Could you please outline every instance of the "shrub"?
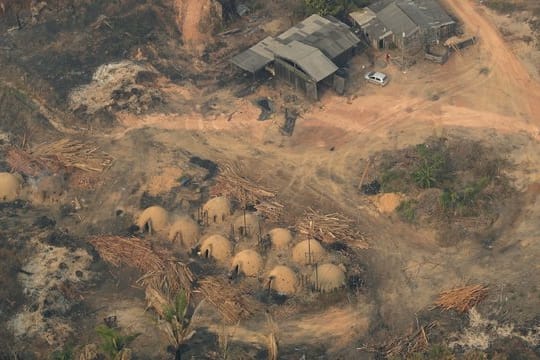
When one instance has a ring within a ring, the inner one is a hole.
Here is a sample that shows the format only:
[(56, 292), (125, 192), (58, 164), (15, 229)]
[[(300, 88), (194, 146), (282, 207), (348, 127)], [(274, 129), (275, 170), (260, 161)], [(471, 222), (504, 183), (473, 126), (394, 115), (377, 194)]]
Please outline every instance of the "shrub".
[(396, 210), (401, 219), (410, 223), (414, 222), (414, 221), (416, 217), (416, 211), (417, 201), (415, 200), (404, 200), (406, 201), (402, 201)]
[(101, 348), (105, 355), (110, 359), (115, 359), (118, 354), (134, 340), (141, 334), (138, 333), (124, 336), (116, 329), (111, 328), (105, 325), (99, 325), (96, 329), (97, 334), (99, 335), (102, 341)]

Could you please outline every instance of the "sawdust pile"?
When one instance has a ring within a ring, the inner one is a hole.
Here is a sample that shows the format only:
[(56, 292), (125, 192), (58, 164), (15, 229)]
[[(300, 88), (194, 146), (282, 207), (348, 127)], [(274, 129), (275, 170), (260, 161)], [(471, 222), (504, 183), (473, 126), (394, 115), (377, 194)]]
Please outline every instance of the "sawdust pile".
[(157, 70), (150, 65), (146, 64), (138, 63), (126, 60), (114, 63), (106, 64), (99, 67), (93, 75), (91, 83), (80, 87), (76, 89), (70, 94), (69, 99), (70, 109), (75, 112), (91, 115), (103, 110), (113, 111), (126, 110), (139, 114), (146, 111), (163, 100), (161, 92), (155, 86), (154, 82), (158, 75)]
[(400, 194), (392, 193), (386, 193), (379, 195), (376, 199), (376, 205), (379, 211), (384, 214), (389, 214), (396, 210), (399, 206), (402, 200), (402, 196)]

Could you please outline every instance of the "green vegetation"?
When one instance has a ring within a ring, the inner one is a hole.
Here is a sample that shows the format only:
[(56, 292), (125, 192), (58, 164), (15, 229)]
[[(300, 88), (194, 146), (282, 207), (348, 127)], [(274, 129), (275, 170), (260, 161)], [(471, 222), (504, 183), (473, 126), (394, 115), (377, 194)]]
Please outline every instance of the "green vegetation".
[(406, 201), (402, 201), (396, 210), (401, 219), (404, 221), (411, 223), (416, 219), (416, 211), (417, 201), (413, 200), (404, 200)]
[(67, 344), (60, 350), (54, 351), (50, 356), (50, 360), (72, 360), (75, 358), (74, 355), (74, 348), (71, 344)]
[(168, 322), (170, 331), (169, 334), (174, 345), (179, 349), (184, 343), (190, 339), (194, 332), (191, 330), (190, 323), (191, 319), (187, 316), (189, 305), (189, 300), (185, 291), (180, 291), (175, 297), (172, 304), (169, 305), (164, 311), (164, 319)]
[(518, 4), (515, 0), (488, 0), (484, 2), (487, 7), (500, 13), (509, 13), (517, 11), (523, 10), (523, 8), (522, 4)]
[(364, 7), (370, 4), (372, 2), (369, 0), (304, 0), (305, 7), (308, 13), (316, 13), (322, 16), (330, 15), (337, 16), (341, 16), (354, 9)]
[(187, 310), (188, 300), (187, 302), (187, 297), (184, 292), (180, 292), (175, 298), (173, 304), (166, 308), (164, 312), (164, 316), (166, 321), (170, 322), (174, 320), (183, 321), (185, 317)]
[(476, 214), (471, 211), (475, 206), (482, 192), (489, 182), (489, 178), (482, 178), (466, 185), (461, 189), (456, 191), (448, 189), (444, 189), (441, 195), (440, 200), (442, 208), (447, 212), (452, 212), (461, 216), (473, 216)]
[[(460, 237), (470, 234), (479, 234), (489, 228), (500, 210), (503, 200), (507, 200), (513, 191), (508, 180), (500, 170), (509, 166), (497, 151), (485, 147), (479, 142), (462, 139), (430, 138), (426, 142), (397, 151), (381, 153), (375, 161), (378, 171), (377, 180), (381, 183), (381, 192), (394, 192), (406, 194), (408, 199), (402, 202), (396, 210), (399, 217), (405, 222), (414, 223), (428, 222), (438, 225), (442, 232), (446, 229), (455, 233), (459, 228)], [(486, 227), (481, 229), (478, 224)]]
[(118, 356), (118, 354), (140, 335), (139, 333), (135, 334), (127, 335), (122, 335), (117, 329), (111, 328), (105, 325), (99, 325), (96, 329), (97, 333), (101, 339), (101, 349), (108, 359), (113, 360)]

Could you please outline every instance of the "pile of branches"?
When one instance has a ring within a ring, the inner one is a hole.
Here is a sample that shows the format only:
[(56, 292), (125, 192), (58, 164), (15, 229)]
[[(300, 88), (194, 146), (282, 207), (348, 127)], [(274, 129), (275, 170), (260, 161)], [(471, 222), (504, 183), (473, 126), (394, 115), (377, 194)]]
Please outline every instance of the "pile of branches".
[(441, 292), (438, 299), (435, 303), (435, 307), (438, 307), (444, 310), (455, 310), (461, 313), (465, 313), (475, 306), (487, 297), (488, 287), (483, 285), (471, 285), (457, 288)]
[(207, 301), (217, 308), (225, 321), (231, 324), (237, 324), (240, 320), (248, 318), (255, 313), (256, 305), (251, 296), (247, 296), (246, 292), (240, 288), (231, 286), (227, 280), (217, 277), (210, 277), (199, 281), (198, 291), (202, 294)]
[(164, 271), (165, 266), (163, 261), (157, 256), (147, 243), (140, 239), (135, 237), (124, 237), (123, 236), (96, 236), (88, 240), (98, 252), (102, 259), (116, 267), (123, 265), (135, 268), (144, 273), (160, 271)]
[(259, 186), (254, 182), (241, 174), (245, 171), (238, 165), (226, 164), (220, 167), (220, 171), (215, 184), (211, 190), (211, 195), (216, 196), (226, 196), (235, 200), (245, 208), (249, 206), (259, 206), (263, 216), (268, 216), (268, 218), (275, 218), (281, 216), (283, 206), (273, 200), (276, 196), (276, 193), (270, 190)]
[(184, 291), (188, 297), (191, 295), (195, 279), (194, 275), (187, 265), (181, 262), (174, 260), (167, 260), (163, 262), (163, 267), (154, 271), (149, 271), (137, 281), (139, 284), (148, 288), (159, 289), (164, 292), (170, 297), (173, 297), (181, 291)]
[(159, 255), (151, 249), (149, 245), (139, 238), (133, 237), (109, 236), (96, 236), (89, 240), (103, 260), (117, 267), (124, 265), (138, 269), (144, 274), (136, 283), (144, 287), (148, 307), (154, 309), (158, 315), (163, 316), (165, 311), (180, 292), (184, 292), (189, 300), (194, 290), (201, 293), (206, 300), (217, 308), (227, 322), (235, 323), (252, 315), (255, 311), (256, 305), (242, 288), (232, 287), (225, 279), (210, 277), (199, 281), (195, 289), (195, 276), (186, 264), (175, 260), (162, 260), (163, 254)]
[(31, 177), (35, 177), (47, 173), (58, 173), (62, 167), (56, 162), (55, 162), (35, 156), (26, 151), (16, 147), (12, 147), (7, 151), (5, 160), (14, 172), (21, 173)]
[(349, 243), (354, 243), (356, 247), (363, 249), (369, 248), (365, 235), (355, 230), (354, 229), (354, 222), (350, 219), (338, 213), (328, 214), (322, 214), (309, 207), (305, 212), (304, 217), (296, 223), (296, 227), (299, 233), (311, 238), (327, 243), (332, 243), (336, 241), (341, 241)]
[(51, 173), (56, 173), (63, 169), (76, 169), (88, 172), (102, 172), (108, 168), (112, 163), (112, 158), (107, 153), (100, 151), (98, 146), (68, 139), (62, 139), (52, 143), (45, 143), (28, 150), (13, 147), (7, 151), (6, 160), (13, 170), (29, 176), (37, 176), (46, 172)]
[(273, 201), (265, 201), (255, 205), (256, 210), (266, 219), (271, 222), (275, 223), (279, 223), (282, 218), (284, 207), (283, 205), (277, 202)]
[(98, 146), (68, 139), (62, 139), (52, 143), (47, 143), (39, 145), (32, 150), (32, 154), (41, 158), (50, 159), (55, 160), (63, 166), (67, 168), (73, 168), (85, 171), (89, 171), (102, 172), (112, 164), (112, 159), (107, 153), (100, 151)]
[(398, 338), (396, 338), (384, 344), (376, 346), (364, 346), (359, 349), (379, 354), (386, 359), (409, 359), (411, 355), (424, 352), (428, 349), (429, 345), (428, 334), (436, 325), (436, 323), (432, 322), (424, 326), (419, 327), (418, 329)]

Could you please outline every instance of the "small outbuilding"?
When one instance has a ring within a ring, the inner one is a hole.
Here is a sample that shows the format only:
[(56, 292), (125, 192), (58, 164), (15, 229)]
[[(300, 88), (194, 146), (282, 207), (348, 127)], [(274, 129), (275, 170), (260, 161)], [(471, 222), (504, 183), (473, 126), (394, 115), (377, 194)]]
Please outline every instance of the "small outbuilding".
[(269, 233), (270, 240), (273, 248), (279, 250), (287, 249), (292, 242), (293, 238), (292, 234), (288, 229), (282, 228), (273, 228)]
[(298, 281), (297, 276), (293, 270), (286, 266), (278, 265), (271, 270), (267, 277), (268, 281), (268, 287), (273, 290), (280, 294), (286, 295), (290, 295), (294, 294), (297, 290), (298, 285)]
[(431, 45), (442, 43), (456, 32), (456, 23), (436, 0), (379, 0), (365, 8), (351, 13), (349, 16), (359, 30), (363, 38), (375, 49), (388, 49), (394, 46), (409, 54), (414, 54)]
[(219, 224), (224, 222), (231, 214), (231, 205), (229, 199), (223, 196), (210, 199), (203, 207), (203, 214), (204, 220), (206, 224)]
[(201, 256), (205, 258), (213, 258), (221, 263), (226, 263), (230, 257), (232, 252), (232, 246), (229, 240), (221, 235), (211, 235), (202, 242), (200, 252)]
[(139, 228), (141, 232), (149, 231), (150, 232), (155, 231), (159, 232), (165, 230), (168, 224), (168, 213), (163, 207), (159, 206), (152, 206), (145, 209), (139, 216), (137, 220), (136, 224)]
[(243, 274), (249, 277), (253, 277), (257, 276), (262, 269), (263, 265), (263, 261), (262, 258), (256, 251), (248, 249), (240, 252), (235, 255), (232, 261), (231, 269), (233, 273), (239, 274)]
[(0, 202), (10, 202), (16, 200), (19, 194), (21, 187), (21, 179), (16, 175), (10, 173), (4, 172), (0, 172)]
[(197, 242), (200, 234), (199, 227), (195, 220), (188, 216), (184, 216), (174, 221), (169, 230), (168, 239), (174, 244), (179, 246), (183, 248), (190, 248), (194, 246)]
[(304, 265), (316, 263), (320, 261), (326, 254), (326, 252), (320, 243), (317, 240), (309, 239), (300, 242), (293, 247), (292, 252), (292, 258), (294, 262)]
[(260, 225), (259, 221), (260, 221), (259, 217), (255, 214), (251, 213), (246, 213), (237, 217), (234, 222), (233, 227), (235, 235), (250, 237), (258, 233)]
[(329, 292), (340, 288), (346, 285), (346, 278), (344, 270), (340, 266), (329, 263), (327, 263), (315, 267), (311, 277), (311, 283), (314, 288), (319, 291), (324, 292)]

